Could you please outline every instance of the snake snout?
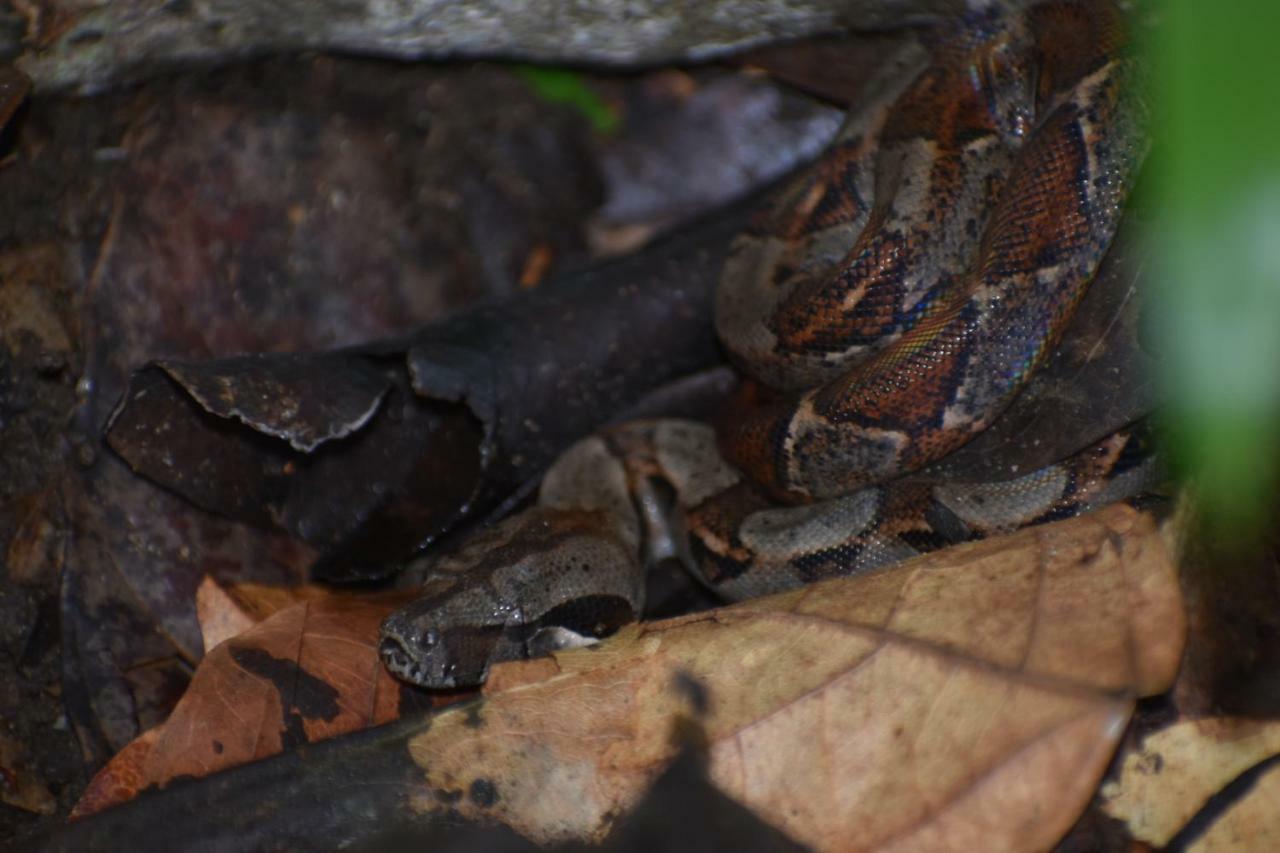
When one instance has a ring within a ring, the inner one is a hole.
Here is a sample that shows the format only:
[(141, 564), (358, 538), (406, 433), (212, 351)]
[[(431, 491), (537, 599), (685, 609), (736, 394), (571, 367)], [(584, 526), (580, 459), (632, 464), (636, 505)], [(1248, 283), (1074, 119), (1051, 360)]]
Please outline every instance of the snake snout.
[(399, 677), (412, 680), (409, 676), (415, 666), (414, 659), (402, 639), (395, 636), (384, 636), (379, 645), (379, 654), (388, 670)]
[(394, 615), (383, 622), (379, 653), (387, 669), (398, 678), (419, 685), (432, 687), (449, 686), (443, 683), (449, 668), (431, 664), (441, 648), (439, 632), (433, 628), (418, 630), (416, 626), (398, 624)]

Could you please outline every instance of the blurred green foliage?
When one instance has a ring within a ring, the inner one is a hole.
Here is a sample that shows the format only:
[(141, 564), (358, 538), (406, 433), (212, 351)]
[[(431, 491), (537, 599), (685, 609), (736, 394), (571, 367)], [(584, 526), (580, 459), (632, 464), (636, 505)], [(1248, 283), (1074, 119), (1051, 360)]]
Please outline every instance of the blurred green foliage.
[(1224, 4), (1197, 0), (1166, 0), (1146, 4), (1160, 16), (1150, 40), (1155, 117), (1153, 166), (1160, 224), (1159, 233), (1155, 332), (1167, 365), (1163, 378), (1170, 404), (1164, 422), (1175, 466), (1196, 484), (1206, 522), (1225, 538), (1253, 531), (1273, 520), (1277, 474), (1280, 469), (1280, 118), (1276, 90), (1280, 4), (1273, 0), (1233, 0)]
[(523, 65), (517, 67), (517, 73), (545, 100), (556, 103), (562, 103), (573, 107), (589, 120), (597, 132), (608, 134), (616, 130), (619, 123), (617, 112), (594, 92), (584, 81), (581, 75), (571, 70)]

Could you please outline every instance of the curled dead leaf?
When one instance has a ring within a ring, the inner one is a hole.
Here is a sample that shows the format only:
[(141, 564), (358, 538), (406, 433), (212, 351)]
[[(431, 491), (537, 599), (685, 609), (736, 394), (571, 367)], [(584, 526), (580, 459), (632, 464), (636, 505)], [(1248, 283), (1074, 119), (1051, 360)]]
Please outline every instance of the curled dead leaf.
[(627, 629), (598, 647), (561, 653), (553, 661), (500, 665), (480, 704), (441, 713), (409, 746), (426, 779), (417, 807), (505, 823), (536, 841), (603, 837), (676, 752), (672, 729), (696, 719), (709, 748), (711, 777), (718, 786), (797, 839), (821, 849), (932, 850), (1042, 849), (1051, 845), (1070, 826), (1091, 796), (1138, 696), (1167, 688), (1176, 673), (1186, 630), (1175, 569), (1152, 520), (1124, 506), (1095, 514), (929, 555), (880, 573), (826, 583), (716, 611)]

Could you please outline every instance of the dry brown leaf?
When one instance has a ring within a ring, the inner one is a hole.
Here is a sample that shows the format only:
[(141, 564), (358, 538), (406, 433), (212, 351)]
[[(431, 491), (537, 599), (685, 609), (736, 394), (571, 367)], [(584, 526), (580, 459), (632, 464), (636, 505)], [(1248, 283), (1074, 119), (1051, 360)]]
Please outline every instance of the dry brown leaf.
[(822, 584), (712, 612), (627, 629), (601, 646), (558, 654), (554, 660), (497, 666), (484, 703), (440, 714), (409, 746), (427, 781), (416, 806), (504, 822), (536, 841), (603, 836), (674, 754), (673, 729), (695, 717), (706, 734), (714, 782), (800, 841), (822, 849), (1022, 850), (1047, 848), (1071, 825), (1093, 792), (1132, 708), (1133, 697), (1165, 689), (1175, 675), (1184, 640), (1184, 615), (1174, 567), (1151, 519), (1122, 506), (1099, 513), (929, 555), (881, 573)]
[(237, 604), (227, 588), (209, 576), (205, 576), (196, 592), (196, 613), (206, 655), (221, 643), (250, 629), (259, 622)]
[[(1280, 751), (1280, 721), (1263, 721), (1233, 718), (1207, 718), (1181, 721), (1145, 737), (1140, 746), (1124, 758), (1117, 780), (1102, 786), (1103, 809), (1112, 816), (1125, 822), (1134, 838), (1162, 847), (1196, 815), (1209, 799), (1242, 773)], [(1271, 833), (1280, 833), (1280, 814), (1274, 806), (1280, 799), (1271, 800)], [(1280, 849), (1279, 845), (1264, 849)]]
[(331, 590), (318, 585), (278, 586), (248, 583), (224, 585), (206, 575), (196, 592), (196, 612), (206, 653), (227, 640), (245, 631), (286, 607), (302, 602), (319, 600), (332, 596)]
[(157, 727), (146, 731), (128, 744), (109, 761), (90, 781), (69, 815), (69, 820), (75, 820), (95, 813), (110, 806), (124, 802), (132, 798), (149, 784), (150, 780), (145, 777), (145, 768), (162, 727)]
[[(413, 594), (330, 595), (289, 605), (213, 649), (201, 662), (185, 694), (166, 723), (142, 735), (118, 754), (92, 781), (75, 813), (80, 817), (130, 798), (145, 786), (161, 785), (178, 776), (202, 776), (291, 748), (398, 719), (404, 701), (417, 708), (428, 704), (421, 694), (395, 680), (383, 668), (377, 652), (379, 624), (388, 613), (408, 601)], [(457, 697), (441, 696), (440, 705)], [(258, 596), (258, 604), (275, 596)]]

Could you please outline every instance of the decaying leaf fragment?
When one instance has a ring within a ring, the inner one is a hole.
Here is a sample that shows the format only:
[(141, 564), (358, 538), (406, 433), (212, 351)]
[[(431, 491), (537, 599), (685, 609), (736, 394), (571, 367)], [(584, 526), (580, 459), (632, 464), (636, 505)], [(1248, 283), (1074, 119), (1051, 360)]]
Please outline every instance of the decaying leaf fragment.
[(30, 767), (23, 745), (17, 740), (0, 731), (0, 801), (10, 806), (42, 814), (51, 814), (56, 810), (57, 802), (35, 768)]
[(1273, 851), (1280, 848), (1280, 819), (1277, 815), (1276, 803), (1280, 803), (1280, 763), (1272, 759), (1252, 783), (1250, 788), (1237, 800), (1187, 848), (1192, 853), (1243, 853), (1247, 851)]
[[(1201, 810), (1209, 800), (1245, 774), (1280, 755), (1280, 721), (1219, 717), (1181, 720), (1144, 738), (1140, 747), (1126, 756), (1116, 779), (1104, 785), (1101, 791), (1104, 810), (1111, 816), (1124, 821), (1135, 838), (1160, 847), (1166, 846)], [(1274, 765), (1255, 782), (1253, 791), (1235, 805), (1245, 810), (1230, 822), (1240, 823), (1259, 801), (1266, 802), (1267, 791), (1280, 791), (1280, 773)], [(1236, 849), (1272, 850), (1280, 843), (1280, 820), (1276, 820), (1274, 797), (1269, 804), (1270, 821), (1263, 835), (1251, 833), (1253, 846)], [(1228, 826), (1216, 828), (1223, 820), (1219, 818), (1203, 837), (1228, 836), (1234, 831)], [(1228, 849), (1210, 846), (1203, 849)]]
[(1094, 790), (1137, 697), (1167, 688), (1176, 673), (1184, 639), (1184, 616), (1174, 567), (1151, 519), (1121, 505), (1099, 513), (925, 556), (881, 573), (822, 584), (728, 608), (628, 629), (596, 648), (564, 652), (553, 660), (497, 666), (486, 702), (440, 715), (409, 746), (427, 781), (418, 806), (425, 812), (455, 811), (468, 818), (497, 820), (540, 842), (575, 837), (602, 838), (673, 755), (672, 728), (680, 718), (695, 718), (706, 733), (713, 781), (793, 837), (821, 849), (932, 850), (1041, 849), (1051, 845), (1072, 823)]

